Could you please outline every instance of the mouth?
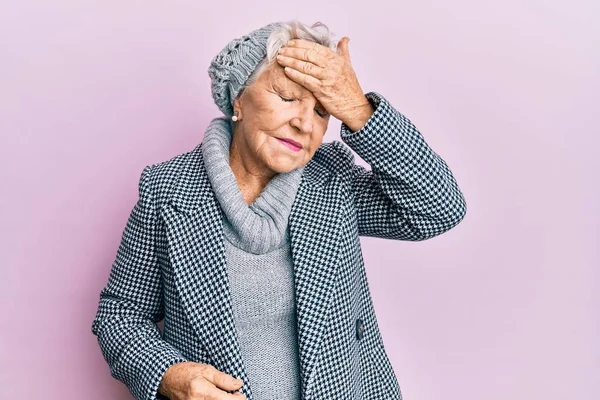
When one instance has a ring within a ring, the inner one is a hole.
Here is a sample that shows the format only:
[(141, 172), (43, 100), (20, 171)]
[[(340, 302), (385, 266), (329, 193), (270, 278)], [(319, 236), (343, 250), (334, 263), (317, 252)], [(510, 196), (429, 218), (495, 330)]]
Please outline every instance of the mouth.
[(289, 139), (275, 138), (281, 143), (287, 147), (294, 151), (299, 151), (302, 149), (302, 145), (299, 143), (291, 139)]

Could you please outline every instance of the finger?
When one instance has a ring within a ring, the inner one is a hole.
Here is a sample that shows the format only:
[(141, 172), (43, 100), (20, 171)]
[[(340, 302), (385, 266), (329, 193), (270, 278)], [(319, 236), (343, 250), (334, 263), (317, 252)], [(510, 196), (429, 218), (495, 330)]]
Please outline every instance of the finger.
[(326, 55), (332, 53), (331, 49), (318, 43), (302, 39), (293, 39), (287, 42), (288, 47), (296, 48), (311, 49), (317, 54), (321, 54)]
[(232, 376), (221, 371), (217, 369), (213, 366), (208, 363), (206, 369), (203, 373), (203, 377), (217, 387), (226, 390), (236, 390), (240, 388), (243, 384), (242, 380), (237, 379)]
[[(289, 47), (281, 47), (278, 53), (282, 55), (295, 58), (300, 60), (307, 61), (320, 67), (326, 67), (328, 63), (328, 58), (325, 54), (321, 53), (317, 53), (315, 49), (311, 48)], [(329, 57), (333, 56), (332, 52)]]
[(289, 67), (285, 67), (284, 70), (285, 74), (292, 80), (297, 83), (303, 86), (309, 90), (314, 93), (319, 93), (322, 85), (322, 81), (318, 79), (313, 76), (305, 74), (299, 71)]
[[(218, 388), (215, 386), (209, 384), (205, 391), (204, 390), (202, 399), (219, 400), (236, 400), (245, 399), (245, 397), (242, 393), (238, 392), (235, 394), (231, 394)], [(239, 397), (238, 394), (242, 395), (243, 397)]]
[(318, 79), (323, 79), (326, 75), (324, 69), (311, 63), (300, 60), (294, 58), (281, 55), (277, 55), (277, 61), (284, 67), (290, 67), (305, 74), (313, 76)]
[(339, 50), (341, 55), (351, 64), (351, 61), (349, 51), (349, 47), (348, 42), (349, 44), (350, 38), (348, 37), (344, 37), (338, 42), (337, 46)]

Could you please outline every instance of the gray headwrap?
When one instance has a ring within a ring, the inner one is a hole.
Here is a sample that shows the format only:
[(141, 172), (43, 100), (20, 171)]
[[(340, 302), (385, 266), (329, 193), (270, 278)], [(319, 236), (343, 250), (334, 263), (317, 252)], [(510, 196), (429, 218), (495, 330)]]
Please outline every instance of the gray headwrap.
[(251, 74), (257, 66), (267, 55), (267, 40), (273, 30), (280, 23), (271, 23), (250, 33), (239, 38), (234, 39), (218, 54), (212, 59), (208, 72), (211, 79), (211, 90), (214, 101), (221, 111), (227, 116), (233, 116), (233, 102)]

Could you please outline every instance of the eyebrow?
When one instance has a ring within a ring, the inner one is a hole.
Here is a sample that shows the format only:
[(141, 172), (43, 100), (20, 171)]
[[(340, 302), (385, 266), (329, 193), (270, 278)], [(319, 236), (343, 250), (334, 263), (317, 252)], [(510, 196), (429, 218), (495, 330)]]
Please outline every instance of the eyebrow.
[(277, 79), (273, 79), (272, 86), (276, 89), (282, 91), (290, 92), (296, 94), (301, 94), (304, 88), (302, 86), (290, 79), (286, 76), (282, 76), (281, 78)]
[(300, 95), (301, 91), (299, 90), (301, 89), (296, 86), (292, 85), (281, 85), (280, 83), (276, 82), (272, 85), (275, 90), (282, 92), (290, 93), (298, 95)]
[[(275, 91), (284, 93), (292, 95), (301, 98), (306, 96), (310, 91), (299, 84), (284, 76), (283, 79), (274, 79), (271, 81), (271, 85)], [(319, 101), (317, 101), (317, 106), (325, 110), (325, 109)], [(282, 85), (282, 83), (286, 83), (289, 85)]]
[[(298, 96), (302, 96), (301, 94), (301, 90), (298, 84), (294, 85), (293, 84), (291, 89), (283, 89), (279, 83), (279, 82), (274, 81), (270, 84), (275, 91), (280, 92), (288, 93), (292, 95)], [(326, 112), (327, 112), (326, 108), (317, 100), (316, 105), (316, 107)]]

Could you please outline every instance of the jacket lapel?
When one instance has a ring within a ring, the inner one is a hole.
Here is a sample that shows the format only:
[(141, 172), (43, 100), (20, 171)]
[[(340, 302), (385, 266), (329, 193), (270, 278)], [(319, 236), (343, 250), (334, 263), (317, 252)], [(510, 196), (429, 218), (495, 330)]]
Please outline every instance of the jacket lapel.
[[(227, 274), (222, 225), (223, 212), (213, 192), (204, 167), (200, 144), (182, 160), (182, 168), (167, 201), (160, 211), (166, 225), (169, 255), (172, 263), (174, 279), (186, 314), (195, 330), (202, 345), (209, 354), (210, 362), (218, 369), (244, 381), (242, 391), (248, 399), (253, 400), (234, 324), (229, 285)], [(340, 191), (340, 185), (330, 184), (332, 179), (339, 179), (312, 159), (305, 168), (289, 218), (292, 257), (294, 265), (301, 373), (304, 398), (309, 398), (321, 341), (329, 320), (328, 313), (330, 301), (337, 274), (337, 259), (340, 243), (338, 238), (344, 198)]]
[(303, 392), (303, 399), (311, 399), (312, 388), (322, 340), (330, 320), (329, 316), (330, 304), (338, 272), (338, 257), (340, 246), (340, 228), (344, 198), (340, 189), (341, 185), (333, 184), (333, 180), (340, 178), (329, 174), (330, 181), (322, 178), (327, 177), (325, 170), (320, 171), (320, 166), (311, 160), (305, 169), (302, 181), (290, 214), (290, 236), (295, 278), (296, 302), (298, 321), (298, 334)]

